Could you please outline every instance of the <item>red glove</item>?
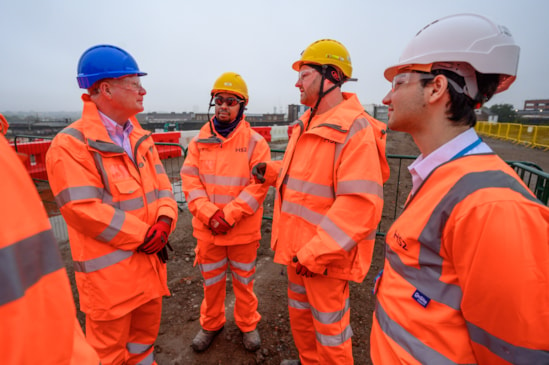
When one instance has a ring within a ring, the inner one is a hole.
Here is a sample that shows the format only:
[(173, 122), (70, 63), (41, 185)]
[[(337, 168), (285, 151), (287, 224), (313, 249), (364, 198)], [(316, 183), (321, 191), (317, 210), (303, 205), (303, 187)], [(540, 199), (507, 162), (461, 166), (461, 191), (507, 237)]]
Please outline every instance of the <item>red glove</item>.
[(300, 264), (297, 257), (294, 257), (293, 260), (294, 263), (296, 263), (296, 274), (299, 275), (306, 277), (314, 277), (316, 274), (308, 269), (307, 267)]
[(225, 218), (224, 214), (222, 210), (218, 210), (210, 219), (209, 224), (210, 229), (211, 229), (214, 234), (214, 235), (227, 233), (232, 227), (225, 219)]
[(159, 221), (150, 227), (146, 234), (144, 242), (137, 250), (142, 251), (148, 254), (152, 254), (156, 253), (162, 249), (168, 242), (168, 237), (170, 233), (170, 225), (163, 221)]

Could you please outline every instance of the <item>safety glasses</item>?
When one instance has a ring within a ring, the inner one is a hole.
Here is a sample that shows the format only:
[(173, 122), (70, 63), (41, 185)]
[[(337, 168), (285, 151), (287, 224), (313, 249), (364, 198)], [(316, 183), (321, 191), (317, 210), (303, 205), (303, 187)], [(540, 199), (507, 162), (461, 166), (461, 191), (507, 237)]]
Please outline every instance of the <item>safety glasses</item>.
[(412, 75), (416, 74), (420, 76), (414, 81), (417, 81), (429, 79), (434, 79), (435, 76), (433, 74), (414, 72), (405, 72), (407, 73), (402, 73), (395, 75), (392, 81), (392, 92), (394, 92), (402, 85), (410, 82)]
[(243, 102), (244, 101), (238, 98), (232, 97), (225, 98), (221, 96), (216, 96), (214, 100), (216, 105), (221, 106), (225, 103), (226, 105), (230, 107), (234, 106)]

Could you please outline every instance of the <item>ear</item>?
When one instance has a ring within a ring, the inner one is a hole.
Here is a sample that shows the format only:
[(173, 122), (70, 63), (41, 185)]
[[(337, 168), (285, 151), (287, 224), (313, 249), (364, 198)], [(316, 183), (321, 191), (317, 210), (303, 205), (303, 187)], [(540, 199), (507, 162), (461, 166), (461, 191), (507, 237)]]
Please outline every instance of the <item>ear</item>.
[(112, 91), (111, 86), (108, 82), (104, 81), (101, 81), (98, 88), (100, 94), (109, 99), (113, 98), (112, 97)]
[(444, 75), (437, 75), (431, 82), (427, 84), (425, 88), (429, 92), (428, 99), (429, 97), (429, 102), (434, 103), (439, 101), (444, 98), (447, 94), (448, 80)]

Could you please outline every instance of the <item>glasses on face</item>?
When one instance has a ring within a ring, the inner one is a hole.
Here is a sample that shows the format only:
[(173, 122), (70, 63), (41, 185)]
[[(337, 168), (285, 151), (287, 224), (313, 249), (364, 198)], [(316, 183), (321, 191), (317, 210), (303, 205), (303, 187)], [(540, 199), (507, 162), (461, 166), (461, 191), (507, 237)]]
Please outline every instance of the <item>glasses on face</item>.
[(429, 79), (433, 79), (435, 76), (431, 74), (414, 72), (408, 72), (406, 73), (402, 73), (395, 75), (392, 81), (392, 87), (391, 91), (394, 92), (398, 89), (401, 85), (406, 84), (411, 82), (412, 75), (416, 75), (420, 76), (414, 81), (417, 81)]
[(307, 70), (303, 70), (299, 71), (298, 76), (298, 81), (303, 82), (304, 79), (310, 75), (311, 75), (316, 71), (311, 69), (305, 69)]
[(144, 89), (141, 83), (138, 81), (126, 79), (121, 79), (123, 80), (115, 80), (114, 84), (124, 89), (136, 92), (139, 92)]
[(216, 96), (214, 100), (216, 105), (221, 106), (225, 103), (227, 106), (231, 107), (243, 102), (244, 101), (240, 99), (235, 97), (231, 97), (225, 98), (221, 96)]

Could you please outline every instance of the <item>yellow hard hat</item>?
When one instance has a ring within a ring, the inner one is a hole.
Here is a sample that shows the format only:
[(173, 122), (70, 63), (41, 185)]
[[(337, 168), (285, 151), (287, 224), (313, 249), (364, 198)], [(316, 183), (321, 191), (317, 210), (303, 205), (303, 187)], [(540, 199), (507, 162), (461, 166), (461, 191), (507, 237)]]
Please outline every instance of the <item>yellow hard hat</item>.
[(336, 67), (348, 78), (352, 78), (352, 67), (350, 55), (346, 48), (340, 42), (329, 39), (323, 39), (315, 42), (308, 46), (301, 54), (301, 59), (293, 63), (292, 68), (298, 72), (300, 68), (303, 64), (331, 65)]
[(241, 75), (234, 72), (226, 72), (221, 75), (215, 82), (212, 89), (211, 93), (212, 97), (219, 93), (224, 92), (231, 93), (236, 95), (244, 99), (246, 105), (248, 102), (248, 91), (247, 86)]

